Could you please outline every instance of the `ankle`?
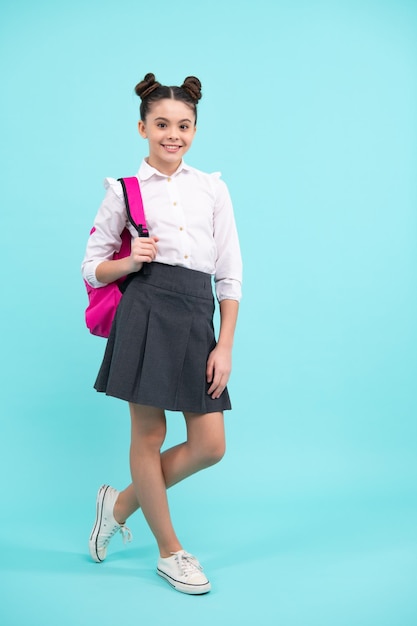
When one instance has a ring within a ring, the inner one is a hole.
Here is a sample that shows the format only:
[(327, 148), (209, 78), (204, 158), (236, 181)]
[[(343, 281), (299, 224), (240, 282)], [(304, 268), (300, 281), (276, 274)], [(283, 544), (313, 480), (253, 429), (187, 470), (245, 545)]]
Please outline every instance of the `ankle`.
[(114, 505), (113, 512), (113, 516), (116, 522), (120, 525), (124, 525), (126, 521), (126, 515), (125, 515), (119, 502), (120, 496), (119, 496), (116, 501)]
[(181, 551), (183, 549), (181, 545), (178, 543), (177, 544), (173, 544), (171, 549), (166, 549), (168, 548), (159, 546), (160, 556), (162, 558), (167, 558), (171, 557), (174, 553)]

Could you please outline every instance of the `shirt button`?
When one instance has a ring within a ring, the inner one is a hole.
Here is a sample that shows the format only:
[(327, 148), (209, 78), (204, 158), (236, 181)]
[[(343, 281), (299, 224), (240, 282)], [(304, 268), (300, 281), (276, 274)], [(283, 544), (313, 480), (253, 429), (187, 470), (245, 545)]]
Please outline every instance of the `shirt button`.
[(184, 230), (183, 227), (179, 227), (179, 230), (182, 231)]
[(167, 179), (167, 182), (171, 182), (171, 178), (169, 176)]
[(184, 255), (184, 259), (188, 259), (188, 255)]
[(176, 206), (177, 206), (177, 202), (173, 202), (173, 205)]

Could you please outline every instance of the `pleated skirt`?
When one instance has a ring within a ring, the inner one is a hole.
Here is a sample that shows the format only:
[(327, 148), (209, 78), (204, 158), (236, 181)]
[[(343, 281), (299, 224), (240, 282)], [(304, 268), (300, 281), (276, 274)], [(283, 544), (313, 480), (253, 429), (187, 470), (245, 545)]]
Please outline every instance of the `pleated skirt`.
[(202, 413), (216, 412), (232, 409), (227, 388), (218, 399), (213, 400), (207, 393), (209, 385), (206, 380), (206, 368), (208, 356), (216, 344), (213, 325), (214, 301), (210, 275), (178, 266), (172, 266), (153, 262), (143, 266), (141, 271), (129, 277), (127, 286), (118, 307), (99, 372), (94, 386), (96, 390), (129, 402), (176, 411)]

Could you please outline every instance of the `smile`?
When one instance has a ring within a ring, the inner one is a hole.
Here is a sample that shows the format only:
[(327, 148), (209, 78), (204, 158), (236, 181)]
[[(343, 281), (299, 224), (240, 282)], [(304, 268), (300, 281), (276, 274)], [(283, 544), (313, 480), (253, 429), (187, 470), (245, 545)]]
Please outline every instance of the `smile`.
[(174, 145), (162, 144), (163, 148), (167, 151), (173, 153), (177, 152), (177, 151), (182, 147), (178, 145)]

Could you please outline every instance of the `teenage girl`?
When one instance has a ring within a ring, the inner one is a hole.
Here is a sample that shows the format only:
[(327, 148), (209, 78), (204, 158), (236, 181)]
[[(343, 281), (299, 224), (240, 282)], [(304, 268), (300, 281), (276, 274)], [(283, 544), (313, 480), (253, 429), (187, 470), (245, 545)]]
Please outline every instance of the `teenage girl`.
[[(232, 206), (227, 187), (218, 174), (207, 174), (189, 166), (182, 160), (195, 138), (198, 102), (201, 97), (201, 82), (195, 77), (187, 77), (181, 87), (166, 87), (156, 81), (154, 74), (148, 74), (134, 89), (141, 100), (138, 133), (149, 142), (149, 155), (142, 163), (137, 174), (142, 194), (149, 238), (139, 238), (127, 218), (121, 183), (110, 177), (104, 182), (107, 192), (94, 222), (95, 230), (89, 239), (82, 267), (84, 280), (96, 288), (129, 274), (129, 281), (118, 308), (94, 389), (129, 402), (131, 421), (130, 463), (132, 482), (123, 492), (104, 484), (98, 492), (96, 518), (89, 542), (90, 555), (99, 563), (105, 559), (110, 538), (119, 531), (130, 541), (131, 535), (125, 521), (140, 507), (156, 539), (160, 554), (156, 572), (180, 592), (202, 595), (210, 590), (210, 584), (197, 559), (185, 550), (174, 530), (168, 506), (166, 490), (183, 479), (219, 461), (225, 453), (225, 441), (223, 411), (232, 408), (226, 386), (230, 375), (233, 338), (241, 295), (241, 257)], [(160, 453), (166, 434), (165, 410), (183, 412), (187, 434), (186, 441)], [(121, 243), (120, 235), (126, 226), (132, 233), (131, 255), (123, 259), (111, 260)], [(210, 276), (214, 276), (216, 296), (220, 304), (220, 328), (217, 344), (213, 328), (214, 301)]]

